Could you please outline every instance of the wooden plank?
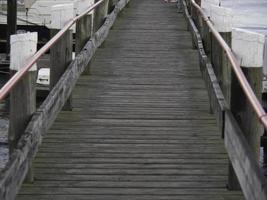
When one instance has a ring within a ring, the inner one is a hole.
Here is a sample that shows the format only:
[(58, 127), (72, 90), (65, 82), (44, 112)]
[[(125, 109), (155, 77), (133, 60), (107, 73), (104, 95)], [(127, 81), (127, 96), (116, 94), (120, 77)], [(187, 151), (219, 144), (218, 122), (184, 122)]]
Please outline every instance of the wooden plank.
[(230, 112), (226, 110), (225, 121), (225, 144), (232, 164), (237, 176), (242, 189), (246, 199), (256, 200), (261, 199), (267, 199), (267, 191), (265, 186), (266, 182), (261, 172), (259, 167), (258, 162), (255, 158), (254, 154), (251, 150), (245, 138), (236, 121)]
[[(227, 110), (227, 104), (225, 101), (224, 96), (221, 89), (215, 73), (214, 72), (213, 67), (208, 58), (205, 51), (204, 47), (205, 45), (207, 50), (208, 41), (206, 41), (206, 45), (203, 44), (202, 38), (199, 31), (191, 17), (189, 15), (186, 7), (184, 7), (185, 11), (185, 17), (188, 18), (188, 22), (189, 24), (190, 30), (193, 36), (194, 45), (198, 48), (199, 54), (199, 63), (203, 78), (204, 78), (208, 92), (211, 106), (211, 111), (213, 111), (216, 117), (217, 123), (221, 132), (223, 138), (224, 128), (224, 114), (226, 108)], [(200, 16), (196, 16), (195, 20), (199, 21)], [(204, 24), (200, 24), (198, 25), (205, 28)], [(185, 0), (183, 4), (185, 6)]]

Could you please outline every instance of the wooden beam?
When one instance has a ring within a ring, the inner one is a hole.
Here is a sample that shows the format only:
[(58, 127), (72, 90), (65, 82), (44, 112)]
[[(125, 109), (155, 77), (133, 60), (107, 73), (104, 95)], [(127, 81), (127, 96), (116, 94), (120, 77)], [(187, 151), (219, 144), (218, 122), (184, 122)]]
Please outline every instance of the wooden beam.
[[(91, 37), (92, 27), (92, 15), (86, 15), (77, 22), (76, 27), (75, 47), (75, 51), (76, 55), (78, 55), (85, 45), (90, 38)], [(88, 64), (87, 68), (84, 70), (83, 75), (89, 75), (90, 73), (90, 64)]]
[(244, 134), (239, 127), (234, 117), (230, 111), (226, 111), (225, 118), (225, 145), (227, 149), (232, 165), (237, 176), (243, 192), (247, 200), (254, 200), (267, 199), (267, 191), (265, 178), (263, 176), (259, 167), (258, 162), (255, 158), (254, 152), (251, 151), (251, 148), (244, 136)]
[[(105, 0), (100, 6), (96, 8), (94, 15), (94, 32), (96, 32), (102, 25), (103, 24), (106, 17), (108, 13), (109, 5), (109, 0)], [(95, 0), (95, 3), (99, 1), (100, 0)]]
[[(50, 60), (51, 64), (50, 73), (50, 90), (54, 89), (53, 88), (57, 83), (62, 75), (65, 71), (72, 60), (73, 46), (73, 32), (72, 30), (68, 30), (64, 35), (56, 44), (51, 47), (50, 52)], [(73, 4), (61, 4), (52, 7), (51, 36), (52, 37), (57, 34), (60, 30), (66, 23), (67, 22), (74, 17), (74, 8)], [(65, 110), (72, 110), (72, 99), (70, 95), (70, 97), (65, 104), (66, 105), (62, 108)]]

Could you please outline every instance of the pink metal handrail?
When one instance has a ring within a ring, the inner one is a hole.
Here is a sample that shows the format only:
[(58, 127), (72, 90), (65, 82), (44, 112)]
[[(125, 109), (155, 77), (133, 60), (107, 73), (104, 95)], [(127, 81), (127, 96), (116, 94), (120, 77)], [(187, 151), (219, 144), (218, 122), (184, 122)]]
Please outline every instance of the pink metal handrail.
[(225, 51), (228, 58), (231, 64), (233, 70), (244, 92), (252, 107), (263, 126), (267, 129), (267, 115), (263, 108), (261, 104), (255, 95), (242, 70), (240, 65), (239, 65), (237, 60), (234, 54), (231, 49), (224, 40), (220, 34), (215, 28), (210, 20), (204, 12), (202, 8), (194, 1), (196, 0), (191, 0), (192, 5), (196, 8), (214, 36), (224, 51)]
[(2, 101), (9, 93), (12, 89), (18, 82), (18, 81), (22, 79), (29, 69), (37, 62), (39, 58), (43, 55), (66, 33), (67, 29), (68, 30), (80, 19), (90, 12), (96, 8), (102, 3), (106, 0), (99, 0), (99, 1), (91, 6), (86, 10), (79, 15), (75, 17), (66, 24), (54, 37), (50, 40), (38, 51), (32, 56), (24, 67), (13, 75), (11, 79), (0, 89), (0, 101)]

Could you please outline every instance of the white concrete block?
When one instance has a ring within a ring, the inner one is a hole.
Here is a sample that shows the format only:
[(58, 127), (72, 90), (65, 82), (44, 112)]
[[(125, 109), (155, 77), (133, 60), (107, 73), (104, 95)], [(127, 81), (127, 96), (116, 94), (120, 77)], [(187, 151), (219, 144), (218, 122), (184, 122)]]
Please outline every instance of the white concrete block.
[[(27, 33), (12, 35), (10, 39), (10, 48), (11, 46), (10, 56), (11, 60), (10, 61), (10, 69), (18, 71), (24, 67), (29, 59), (30, 58), (36, 53), (37, 49), (38, 36), (37, 32), (27, 32)], [(30, 70), (31, 71), (35, 71), (37, 70), (37, 66), (35, 63)]]
[(255, 29), (237, 28), (233, 28), (232, 31), (232, 49), (233, 51), (240, 60), (241, 62), (241, 66), (246, 67), (264, 67), (265, 41), (265, 37), (266, 39), (264, 32), (258, 31)]
[(52, 6), (51, 11), (51, 23), (50, 27), (54, 29), (61, 29), (75, 16), (74, 9), (74, 5), (73, 3), (71, 4), (61, 4)]
[(201, 6), (205, 13), (209, 16), (211, 15), (211, 6), (213, 5), (217, 5), (218, 7), (219, 3), (219, 0), (202, 0), (201, 2)]
[(48, 68), (41, 68), (38, 72), (37, 83), (40, 84), (45, 85), (49, 85), (50, 83), (50, 69)]
[[(76, 10), (76, 14), (78, 15), (82, 13), (88, 9), (88, 8), (94, 4), (94, 0), (76, 0), (75, 5)], [(89, 14), (93, 14), (91, 13), (93, 12), (89, 13)]]
[(215, 27), (218, 32), (228, 32), (232, 29), (233, 25), (233, 17), (234, 17), (231, 9), (229, 8), (212, 5), (209, 7), (211, 8), (210, 15), (212, 21)]
[(246, 2), (248, 3), (242, 3), (238, 4), (237, 2), (234, 6), (221, 6), (211, 5), (210, 8), (210, 14), (211, 20), (214, 24), (216, 28), (219, 32), (231, 32), (232, 28), (235, 27), (258, 27), (263, 28), (267, 27), (267, 2), (261, 3), (250, 3)]

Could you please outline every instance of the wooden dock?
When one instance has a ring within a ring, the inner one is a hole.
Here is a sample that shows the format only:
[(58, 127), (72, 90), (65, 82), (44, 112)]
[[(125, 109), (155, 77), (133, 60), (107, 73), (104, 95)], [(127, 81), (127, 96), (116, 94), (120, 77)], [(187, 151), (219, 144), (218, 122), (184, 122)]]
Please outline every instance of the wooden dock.
[(160, 0), (133, 0), (117, 21), (104, 45), (97, 52), (91, 65), (91, 75), (81, 77), (73, 93), (73, 111), (62, 111), (54, 124), (45, 138), (34, 162), (35, 180), (33, 184), (24, 184), (17, 198), (19, 200), (28, 200), (32, 199), (45, 200), (96, 200), (100, 199), (115, 200), (121, 199), (134, 200), (172, 200), (240, 200), (244, 199), (241, 192), (230, 191), (226, 190), (228, 163), (228, 157), (213, 115), (209, 113), (209, 105), (207, 92), (199, 70), (198, 51), (192, 48), (191, 36), (187, 29), (186, 23), (182, 14), (177, 12), (176, 5), (172, 3), (168, 4)]

